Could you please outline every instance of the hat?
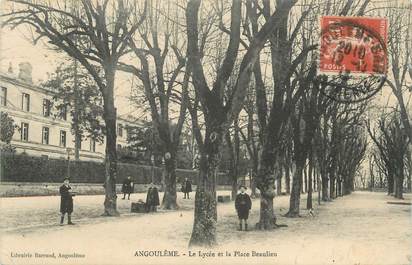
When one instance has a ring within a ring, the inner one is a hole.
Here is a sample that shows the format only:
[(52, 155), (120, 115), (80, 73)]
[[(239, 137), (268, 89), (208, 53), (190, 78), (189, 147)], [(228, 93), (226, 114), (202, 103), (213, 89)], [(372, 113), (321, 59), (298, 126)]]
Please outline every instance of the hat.
[(63, 181), (68, 180), (70, 181), (70, 178), (69, 177), (65, 177)]
[(248, 188), (246, 186), (242, 184), (242, 185), (239, 186), (239, 189), (243, 188), (242, 187), (246, 189)]

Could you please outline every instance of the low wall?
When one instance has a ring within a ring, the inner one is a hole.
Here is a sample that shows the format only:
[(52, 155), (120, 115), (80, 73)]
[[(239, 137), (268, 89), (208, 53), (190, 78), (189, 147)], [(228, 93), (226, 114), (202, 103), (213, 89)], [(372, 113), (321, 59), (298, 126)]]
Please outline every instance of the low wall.
[[(90, 161), (68, 161), (60, 159), (47, 159), (40, 157), (29, 156), (24, 154), (13, 154), (2, 153), (0, 156), (0, 182), (31, 183), (61, 183), (66, 176), (70, 175), (70, 180), (73, 183), (87, 183), (99, 185), (105, 181), (105, 167), (103, 163)], [(135, 184), (144, 184), (152, 182), (152, 175), (154, 183), (160, 183), (164, 172), (164, 167), (153, 167), (152, 166), (117, 162), (117, 172), (116, 176), (117, 182), (122, 183), (124, 179), (130, 176)], [(196, 185), (198, 173), (196, 170), (181, 169), (176, 169), (176, 180), (178, 183), (187, 178)], [(220, 172), (217, 178), (217, 185), (229, 185), (232, 181), (228, 174)], [(69, 168), (71, 173), (68, 174)]]
[[(16, 182), (0, 182), (0, 197), (11, 197), (34, 196), (46, 196), (59, 195), (59, 187), (63, 184), (59, 183), (38, 183)], [(104, 189), (102, 184), (81, 183), (71, 183), (70, 185), (74, 191), (78, 192), (79, 195), (95, 195), (104, 194)], [(149, 184), (134, 184), (134, 193), (142, 192), (146, 192), (148, 188)], [(216, 188), (219, 190), (229, 190), (232, 188), (228, 185), (220, 185)], [(116, 189), (118, 193), (121, 193), (122, 184), (117, 184)], [(177, 188), (178, 193), (181, 187), (178, 183)], [(195, 192), (196, 186), (197, 185), (193, 185), (192, 187)]]

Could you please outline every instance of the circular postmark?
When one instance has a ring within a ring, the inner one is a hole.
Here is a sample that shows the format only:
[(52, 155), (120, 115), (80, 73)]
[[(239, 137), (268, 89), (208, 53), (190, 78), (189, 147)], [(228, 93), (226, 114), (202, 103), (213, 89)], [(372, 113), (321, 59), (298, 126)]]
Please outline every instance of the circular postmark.
[(387, 21), (383, 19), (355, 17), (326, 17), (326, 20), (322, 19), (322, 24), (319, 67), (319, 74), (318, 79), (322, 85), (322, 92), (328, 97), (336, 101), (346, 103), (360, 102), (369, 99), (379, 91), (385, 83), (388, 63), (386, 43)]

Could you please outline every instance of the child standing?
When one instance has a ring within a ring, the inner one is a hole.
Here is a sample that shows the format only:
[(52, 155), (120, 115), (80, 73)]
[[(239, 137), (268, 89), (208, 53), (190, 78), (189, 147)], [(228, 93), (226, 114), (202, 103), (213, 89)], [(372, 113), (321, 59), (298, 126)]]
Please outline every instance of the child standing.
[(73, 199), (74, 193), (70, 192), (71, 188), (69, 185), (69, 179), (65, 177), (63, 185), (61, 186), (59, 190), (61, 197), (60, 209), (61, 215), (60, 225), (63, 225), (64, 217), (64, 216), (67, 212), (68, 218), (68, 225), (72, 225), (75, 224), (71, 222), (71, 214), (73, 211)]
[(245, 225), (245, 229), (243, 230), (247, 231), (248, 229), (247, 221), (251, 207), (252, 203), (251, 202), (250, 196), (246, 193), (246, 186), (242, 185), (240, 187), (240, 192), (236, 197), (235, 204), (235, 208), (236, 208), (239, 220), (239, 231), (242, 231), (242, 221), (243, 219)]

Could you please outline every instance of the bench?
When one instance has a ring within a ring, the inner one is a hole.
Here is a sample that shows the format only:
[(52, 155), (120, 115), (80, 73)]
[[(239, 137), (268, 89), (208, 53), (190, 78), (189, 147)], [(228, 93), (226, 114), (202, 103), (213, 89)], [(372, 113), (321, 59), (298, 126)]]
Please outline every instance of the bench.
[(232, 201), (231, 200), (231, 199), (230, 195), (219, 195), (217, 199), (219, 199), (216, 201), (223, 203)]
[(138, 213), (146, 213), (146, 204), (141, 202), (136, 202), (138, 203), (131, 203), (131, 212)]

